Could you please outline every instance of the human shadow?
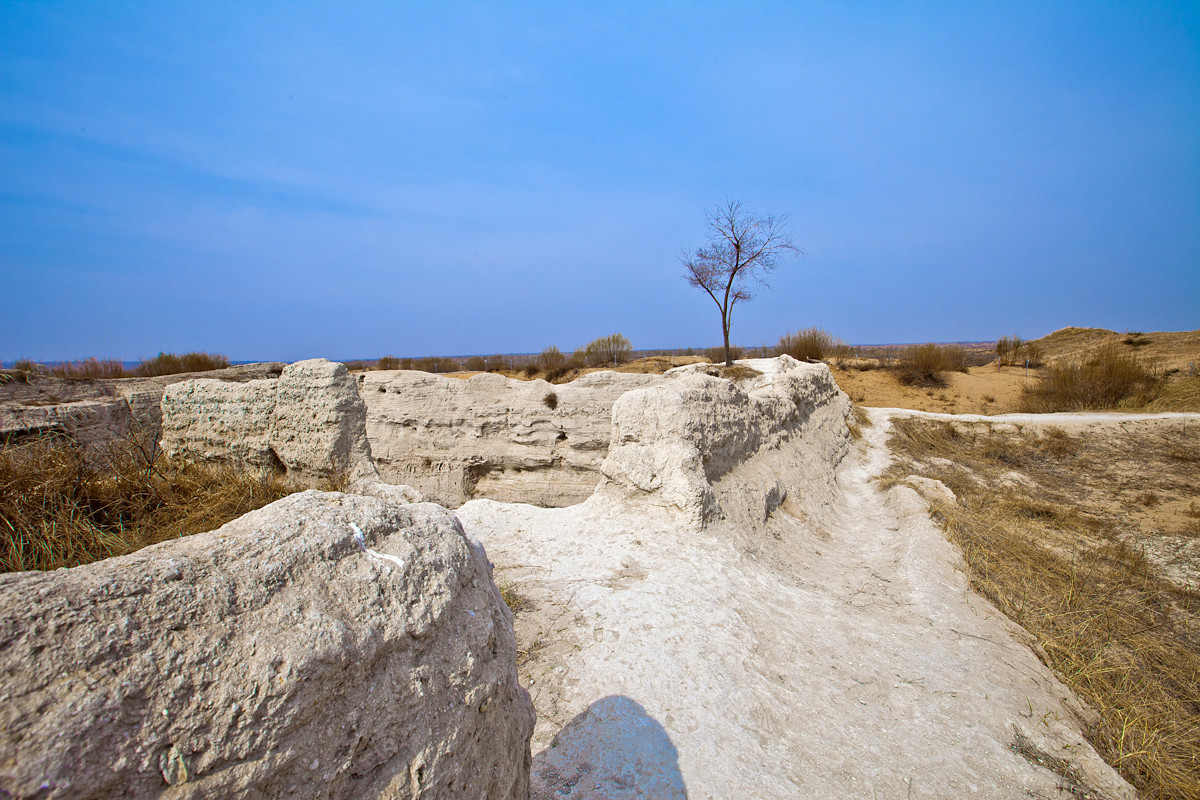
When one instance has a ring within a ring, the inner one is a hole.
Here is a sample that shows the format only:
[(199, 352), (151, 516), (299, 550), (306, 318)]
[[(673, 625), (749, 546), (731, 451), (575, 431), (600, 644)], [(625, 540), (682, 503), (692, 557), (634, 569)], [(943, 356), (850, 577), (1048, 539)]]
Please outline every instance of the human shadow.
[(678, 764), (678, 753), (665, 729), (637, 702), (626, 696), (610, 695), (593, 703), (563, 728), (554, 738), (551, 745), (533, 757), (532, 796), (533, 800), (632, 800), (639, 797), (648, 800), (686, 800), (687, 792)]

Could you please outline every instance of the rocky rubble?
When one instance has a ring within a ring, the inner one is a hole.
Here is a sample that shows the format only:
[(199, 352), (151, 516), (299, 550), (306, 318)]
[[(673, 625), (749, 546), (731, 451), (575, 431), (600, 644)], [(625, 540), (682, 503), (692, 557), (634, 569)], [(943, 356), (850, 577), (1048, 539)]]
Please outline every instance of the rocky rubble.
[(366, 497), (308, 491), (281, 500), (213, 531), (149, 547), (136, 553), (66, 570), (0, 575), (0, 796), (20, 798), (176, 797), (465, 798), (496, 800), (528, 797), (529, 740), (534, 718), (528, 695), (517, 683), (511, 615), (501, 599), (481, 546), (467, 538), (454, 515), (433, 504), (402, 506)]

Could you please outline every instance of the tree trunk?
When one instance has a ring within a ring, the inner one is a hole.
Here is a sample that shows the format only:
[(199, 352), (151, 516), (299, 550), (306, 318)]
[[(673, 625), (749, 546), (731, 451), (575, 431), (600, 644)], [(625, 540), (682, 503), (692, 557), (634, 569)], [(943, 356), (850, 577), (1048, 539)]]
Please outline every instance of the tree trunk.
[(723, 317), (723, 324), (724, 347), (725, 365), (727, 367), (732, 366), (732, 361), (729, 340), (729, 332), (730, 326), (727, 317)]

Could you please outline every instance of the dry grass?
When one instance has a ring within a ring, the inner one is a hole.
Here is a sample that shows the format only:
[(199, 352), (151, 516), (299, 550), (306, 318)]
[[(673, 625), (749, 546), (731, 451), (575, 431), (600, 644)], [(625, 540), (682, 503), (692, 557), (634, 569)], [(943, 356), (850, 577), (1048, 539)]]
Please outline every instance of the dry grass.
[(963, 553), (973, 588), (1037, 637), (1045, 663), (1099, 715), (1085, 733), (1101, 755), (1147, 798), (1200, 798), (1200, 621), (1200, 594), (1167, 578), (1155, 557), (1164, 513), (1200, 495), (1200, 474), (1191, 458), (1200, 459), (1200, 427), (1183, 423), (1145, 437), (1117, 437), (1095, 433), (1072, 435), (1054, 427), (1042, 433), (999, 433), (987, 425), (963, 425), (919, 419), (897, 419), (890, 441), (898, 462), (882, 480), (893, 485), (914, 472), (944, 481), (959, 497), (955, 505), (935, 507), (935, 515)]
[(211, 529), (297, 490), (275, 472), (258, 475), (230, 468), (168, 462), (156, 453), (153, 441), (131, 438), (105, 451), (85, 453), (70, 440), (60, 436), (44, 436), (0, 448), (0, 571), (46, 570), (77, 565), (133, 551), (157, 542)]
[(1176, 369), (1186, 375), (1190, 369), (1200, 365), (1200, 330), (1180, 331), (1133, 332), (1125, 334), (1105, 329), (1072, 327), (1059, 330), (1035, 342), (1041, 349), (1046, 363), (1083, 362), (1103, 347), (1115, 347), (1124, 352), (1135, 353), (1145, 359), (1158, 360), (1167, 370)]
[(1158, 396), (1146, 404), (1142, 410), (1149, 412), (1200, 412), (1200, 376), (1163, 383), (1159, 390)]

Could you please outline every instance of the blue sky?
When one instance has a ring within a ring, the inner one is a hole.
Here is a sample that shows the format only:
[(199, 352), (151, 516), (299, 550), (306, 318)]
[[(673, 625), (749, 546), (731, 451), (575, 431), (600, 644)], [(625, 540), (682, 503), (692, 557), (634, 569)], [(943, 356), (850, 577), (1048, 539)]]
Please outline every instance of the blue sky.
[(784, 262), (767, 291), (735, 312), (732, 339), (747, 345), (773, 342), (786, 330), (818, 325), (853, 343), (983, 339), (1014, 334), (1035, 338), (1067, 324), (1149, 330), (1200, 328), (1200, 5), (1193, 3), (563, 3), (236, 3), (0, 2), (0, 358), (139, 357), (201, 348), (242, 360), (538, 351), (551, 342), (566, 350), (619, 330), (639, 348), (706, 346), (720, 342), (719, 316), (710, 299), (682, 281), (678, 253), (703, 243), (703, 209), (731, 196), (760, 214), (789, 214), (791, 232), (808, 257)]

